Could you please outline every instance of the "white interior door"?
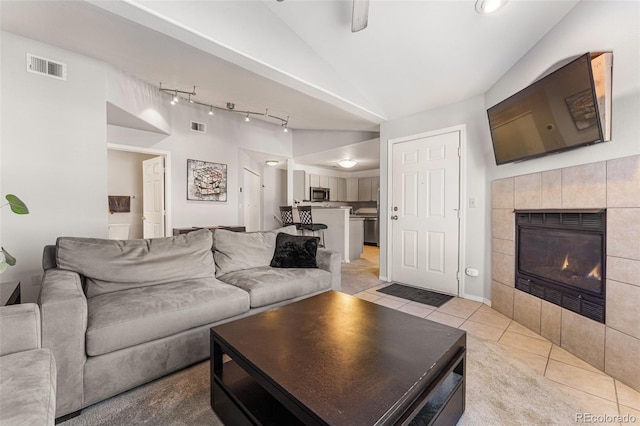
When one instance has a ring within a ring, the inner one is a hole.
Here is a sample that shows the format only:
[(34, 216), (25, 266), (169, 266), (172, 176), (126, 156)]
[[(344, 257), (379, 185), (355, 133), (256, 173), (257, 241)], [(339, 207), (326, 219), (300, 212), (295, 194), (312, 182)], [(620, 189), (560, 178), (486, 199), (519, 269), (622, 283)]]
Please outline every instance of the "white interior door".
[(460, 131), (447, 133), (396, 143), (392, 146), (392, 164), (391, 245), (391, 272), (393, 281), (455, 295), (458, 295), (459, 221), (459, 161)]
[(243, 177), (244, 185), (244, 222), (247, 232), (260, 231), (261, 205), (260, 201), (261, 187), (260, 176), (245, 168)]
[(164, 156), (160, 156), (147, 160), (143, 161), (143, 238), (156, 238), (165, 236), (165, 183), (164, 160)]

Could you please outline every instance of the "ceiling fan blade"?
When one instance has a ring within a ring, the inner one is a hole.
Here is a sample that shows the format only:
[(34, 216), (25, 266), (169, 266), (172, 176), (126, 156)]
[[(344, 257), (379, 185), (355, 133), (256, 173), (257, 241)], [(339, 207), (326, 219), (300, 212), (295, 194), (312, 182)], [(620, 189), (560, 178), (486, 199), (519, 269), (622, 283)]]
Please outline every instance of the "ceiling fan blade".
[(357, 32), (362, 30), (366, 28), (368, 23), (369, 0), (353, 0), (352, 23), (352, 32)]

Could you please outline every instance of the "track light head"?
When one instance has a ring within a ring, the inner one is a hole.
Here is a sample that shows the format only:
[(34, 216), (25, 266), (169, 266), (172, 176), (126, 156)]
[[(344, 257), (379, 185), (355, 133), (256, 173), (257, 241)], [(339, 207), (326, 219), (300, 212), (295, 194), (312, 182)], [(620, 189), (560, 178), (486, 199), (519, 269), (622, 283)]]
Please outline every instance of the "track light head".
[(210, 116), (214, 115), (213, 108), (213, 106), (210, 106), (210, 111), (209, 109), (208, 115), (212, 115)]
[(247, 113), (244, 121), (246, 122), (250, 122), (250, 120), (249, 113)]

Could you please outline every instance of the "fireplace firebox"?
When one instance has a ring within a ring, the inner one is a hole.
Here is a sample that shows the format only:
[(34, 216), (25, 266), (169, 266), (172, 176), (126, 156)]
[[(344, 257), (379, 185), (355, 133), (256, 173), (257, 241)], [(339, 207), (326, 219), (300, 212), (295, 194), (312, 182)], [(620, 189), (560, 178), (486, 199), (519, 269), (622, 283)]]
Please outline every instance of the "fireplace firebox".
[(605, 323), (605, 270), (606, 248), (606, 209), (592, 210), (516, 210), (516, 263), (515, 288), (599, 322)]

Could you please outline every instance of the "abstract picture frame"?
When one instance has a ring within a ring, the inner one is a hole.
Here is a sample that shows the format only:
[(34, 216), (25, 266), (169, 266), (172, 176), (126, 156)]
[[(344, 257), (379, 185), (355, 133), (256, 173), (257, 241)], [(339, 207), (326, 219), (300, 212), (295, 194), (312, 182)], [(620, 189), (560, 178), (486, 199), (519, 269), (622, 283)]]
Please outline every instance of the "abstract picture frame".
[(208, 201), (227, 202), (227, 165), (222, 163), (217, 163), (200, 160), (187, 159), (187, 200), (202, 201)]

